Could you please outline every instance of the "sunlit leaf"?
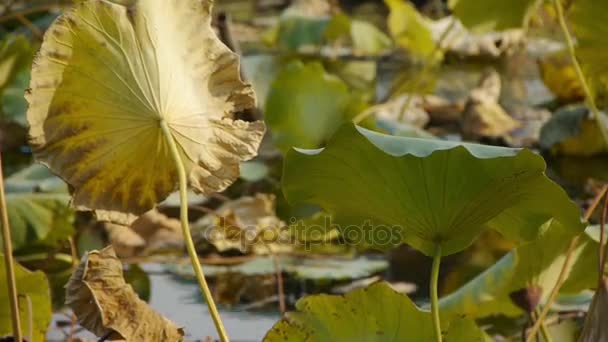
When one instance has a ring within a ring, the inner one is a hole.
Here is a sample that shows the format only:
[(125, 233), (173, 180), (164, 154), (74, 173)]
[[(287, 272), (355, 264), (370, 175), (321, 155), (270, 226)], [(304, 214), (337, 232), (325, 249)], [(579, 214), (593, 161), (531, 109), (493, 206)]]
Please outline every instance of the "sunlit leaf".
[[(32, 272), (24, 268), (18, 264), (14, 265), (16, 281), (18, 289), (19, 311), (22, 330), (29, 341), (38, 342), (46, 341), (45, 334), (52, 317), (49, 284), (45, 274), (39, 271)], [(12, 324), (8, 293), (8, 282), (6, 276), (5, 262), (4, 255), (0, 253), (0, 336), (12, 335)], [(28, 337), (31, 330), (31, 341)]]
[[(280, 341), (353, 341), (357, 340), (374, 341), (430, 341), (435, 339), (431, 315), (428, 311), (421, 311), (407, 296), (395, 292), (387, 283), (379, 282), (364, 288), (351, 291), (343, 296), (327, 295), (314, 295), (302, 298), (296, 304), (297, 311), (287, 313), (281, 321), (277, 322), (264, 338), (265, 342)], [(478, 338), (484, 334), (471, 322), (456, 322), (454, 333), (448, 330), (447, 341), (484, 341)]]
[(296, 62), (288, 65), (280, 72), (272, 84), (266, 103), (266, 120), (271, 130), (276, 144), (281, 150), (286, 151), (293, 146), (307, 148), (317, 148), (323, 146), (340, 125), (348, 120), (357, 113), (353, 113), (350, 107), (352, 98), (345, 83), (338, 78), (325, 72), (322, 65), (317, 63), (304, 64)]
[(496, 30), (501, 30), (525, 26), (540, 2), (539, 0), (512, 0), (508, 1), (498, 0), (486, 0), (482, 1), (474, 0), (450, 0), (449, 5), (454, 13), (466, 27), (473, 31), (480, 32)]
[(441, 246), (443, 256), (465, 249), (483, 229), (491, 228), (516, 241), (530, 241), (537, 237), (542, 224), (553, 218), (575, 233), (582, 230), (578, 209), (562, 189), (545, 176), (545, 163), (541, 157), (527, 150), (503, 148), (453, 142), (388, 136), (370, 131), (347, 123), (332, 138), (324, 150), (292, 150), (287, 153), (283, 177), (283, 192), (290, 203), (306, 203), (319, 205), (334, 217), (344, 235), (358, 237), (358, 244), (366, 244), (374, 248), (387, 249), (405, 242), (427, 255), (433, 255), (437, 244)]
[(390, 33), (397, 45), (407, 49), (413, 54), (420, 57), (428, 57), (434, 49), (435, 45), (429, 26), (424, 17), (418, 13), (414, 6), (406, 0), (384, 0), (388, 6), (390, 11), (388, 18), (388, 26)]
[(211, 27), (211, 1), (172, 1), (138, 0), (130, 7), (99, 0), (89, 0), (77, 4), (60, 16), (48, 30), (32, 70), (31, 89), (28, 94), (31, 144), (37, 159), (47, 165), (73, 188), (73, 205), (80, 210), (95, 210), (99, 219), (127, 223), (165, 198), (177, 188), (177, 174), (161, 124), (168, 125), (170, 137), (177, 144), (191, 187), (203, 194), (223, 190), (238, 177), (239, 169), (238, 163), (254, 156), (264, 132), (264, 124), (260, 122), (249, 123), (230, 119), (231, 113), (254, 106), (253, 91), (239, 79), (238, 57), (217, 38)]
[(99, 251), (93, 251), (84, 256), (78, 268), (74, 273), (66, 286), (66, 303), (75, 313), (81, 325), (98, 336), (106, 336), (108, 340), (120, 339), (130, 341), (183, 341), (183, 330), (155, 311), (139, 298), (131, 286), (124, 281), (122, 265), (110, 246)]

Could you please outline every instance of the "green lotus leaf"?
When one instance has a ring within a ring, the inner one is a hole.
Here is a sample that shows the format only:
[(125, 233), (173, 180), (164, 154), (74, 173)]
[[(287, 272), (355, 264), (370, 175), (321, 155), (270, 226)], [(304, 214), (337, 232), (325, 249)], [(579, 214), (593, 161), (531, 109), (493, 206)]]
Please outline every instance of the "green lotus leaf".
[(23, 97), (24, 90), (27, 88), (27, 83), (29, 79), (29, 69), (33, 56), (34, 51), (27, 38), (24, 36), (7, 35), (4, 39), (0, 41), (0, 118), (15, 122), (23, 126), (26, 126), (25, 114), (27, 105)]
[(63, 242), (74, 233), (73, 223), (74, 215), (68, 205), (70, 197), (67, 193), (66, 184), (50, 173), (47, 168), (41, 165), (33, 165), (16, 173), (5, 179), (5, 185), (8, 215), (12, 236), (13, 247), (15, 251), (21, 252), (30, 247), (56, 247), (58, 243)]
[(428, 24), (425, 19), (416, 9), (412, 4), (407, 1), (401, 0), (385, 0), (386, 5), (388, 6), (390, 11), (387, 24), (391, 35), (395, 41), (397, 45), (407, 49), (413, 54), (420, 57), (426, 57), (430, 55), (436, 47)]
[(573, 232), (581, 232), (583, 228), (577, 207), (560, 187), (546, 177), (544, 159), (528, 150), (513, 149), (445, 141), (390, 136), (370, 131), (347, 123), (332, 138), (323, 150), (292, 150), (287, 153), (283, 177), (283, 192), (291, 204), (304, 203), (319, 205), (332, 215), (343, 235), (349, 240), (384, 250), (405, 242), (427, 255), (433, 255), (438, 244), (445, 256), (465, 249), (484, 228), (495, 229), (507, 237), (516, 241), (532, 241), (539, 235), (539, 228), (550, 219), (554, 219)]
[(525, 26), (539, 4), (541, 0), (512, 0), (508, 1), (498, 0), (486, 0), (482, 1), (474, 0), (450, 0), (449, 5), (453, 12), (464, 25), (471, 30), (477, 32), (484, 32), (514, 28)]
[(211, 27), (211, 1), (184, 0), (176, 1), (137, 0), (129, 6), (98, 0), (88, 0), (76, 4), (59, 17), (46, 32), (44, 41), (33, 65), (29, 92), (26, 96), (30, 106), (26, 115), (30, 126), (30, 141), (37, 159), (66, 181), (74, 189), (72, 203), (78, 210), (95, 210), (99, 219), (128, 224), (138, 215), (152, 208), (177, 188), (177, 170), (169, 149), (168, 139), (174, 139), (186, 172), (189, 186), (198, 192), (209, 193), (223, 190), (239, 176), (239, 162), (254, 157), (265, 129), (262, 122), (249, 123), (231, 119), (232, 113), (255, 106), (252, 88), (239, 79), (238, 57), (219, 40)]
[(281, 150), (286, 151), (294, 146), (306, 148), (317, 148), (323, 146), (340, 125), (349, 120), (358, 113), (351, 106), (353, 98), (349, 92), (347, 85), (340, 79), (326, 72), (321, 64), (315, 63), (304, 64), (300, 62), (295, 62), (286, 66), (272, 83), (266, 102), (266, 120), (271, 130), (275, 143)]
[[(454, 292), (440, 299), (439, 304), (442, 316), (446, 318), (461, 314), (477, 318), (497, 314), (516, 316), (524, 314), (523, 310), (514, 304), (510, 297), (511, 293), (528, 288), (540, 289), (539, 303), (544, 302), (548, 297), (556, 282), (564, 261), (566, 251), (573, 236), (571, 231), (554, 222), (547, 222), (543, 228), (544, 234), (533, 242), (520, 245), (503, 257), (495, 264), (464, 285)], [(597, 252), (598, 244), (583, 233), (581, 241), (572, 254), (570, 266), (567, 270), (567, 280), (561, 291), (568, 293), (577, 293), (583, 290), (594, 286), (597, 282), (597, 276), (595, 272), (588, 272), (597, 265)]]
[[(32, 272), (24, 268), (16, 263), (14, 267), (17, 287), (18, 291), (19, 309), (22, 330), (29, 341), (38, 342), (46, 341), (45, 334), (52, 318), (50, 293), (48, 280), (44, 274), (40, 271)], [(0, 304), (0, 336), (12, 335), (12, 327), (11, 312), (9, 302), (4, 254), (0, 254)], [(28, 326), (30, 321), (32, 326)], [(31, 340), (29, 335), (31, 330)]]
[[(378, 282), (366, 288), (354, 290), (342, 296), (332, 295), (314, 295), (302, 298), (296, 304), (297, 311), (287, 313), (284, 318), (275, 324), (264, 338), (264, 342), (283, 341), (425, 341), (432, 341), (435, 337), (430, 313), (419, 309), (408, 297), (395, 291), (386, 282)], [(483, 341), (483, 332), (471, 321), (459, 320), (455, 322), (455, 330), (450, 326), (446, 338), (447, 342), (472, 341)]]

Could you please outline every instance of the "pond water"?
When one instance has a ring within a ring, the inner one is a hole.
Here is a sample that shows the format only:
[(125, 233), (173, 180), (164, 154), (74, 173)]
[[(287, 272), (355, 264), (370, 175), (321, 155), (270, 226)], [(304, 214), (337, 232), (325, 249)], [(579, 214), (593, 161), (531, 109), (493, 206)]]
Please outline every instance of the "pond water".
[[(143, 268), (149, 274), (151, 282), (151, 291), (150, 304), (153, 308), (178, 325), (185, 327), (186, 335), (185, 341), (205, 341), (206, 336), (216, 336), (214, 324), (205, 304), (200, 298), (198, 286), (193, 282), (187, 282), (181, 281), (169, 274), (165, 273), (162, 265), (154, 264), (143, 264)], [(231, 310), (220, 310), (221, 317), (232, 341), (238, 342), (261, 341), (265, 334), (280, 317), (280, 313), (265, 313)], [(56, 321), (67, 319), (62, 315), (55, 315), (54, 320), (47, 336), (47, 342), (57, 342), (65, 340), (64, 334), (56, 326)], [(77, 336), (88, 339), (95, 339), (93, 335), (85, 331), (80, 331)]]

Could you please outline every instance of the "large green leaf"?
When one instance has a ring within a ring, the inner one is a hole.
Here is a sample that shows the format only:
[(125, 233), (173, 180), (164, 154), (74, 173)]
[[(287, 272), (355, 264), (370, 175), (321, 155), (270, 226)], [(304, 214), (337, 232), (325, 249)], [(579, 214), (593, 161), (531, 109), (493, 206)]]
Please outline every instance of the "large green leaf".
[(390, 33), (397, 44), (402, 47), (407, 49), (413, 54), (420, 57), (426, 57), (430, 55), (435, 48), (435, 44), (428, 24), (423, 16), (419, 14), (413, 5), (406, 1), (402, 0), (384, 0), (388, 6), (390, 11), (388, 18), (388, 26)]
[(443, 255), (455, 253), (467, 247), (481, 230), (488, 228), (496, 229), (509, 238), (519, 241), (533, 240), (537, 237), (542, 224), (553, 218), (573, 232), (581, 231), (584, 226), (580, 221), (578, 209), (562, 189), (545, 176), (545, 163), (541, 157), (527, 150), (504, 148), (444, 141), (389, 136), (373, 132), (347, 123), (332, 138), (324, 150), (290, 150), (286, 157), (283, 179), (283, 192), (290, 203), (306, 203), (319, 205), (332, 215), (345, 237), (383, 250), (405, 242), (427, 255), (433, 255), (437, 244), (441, 246)]
[[(541, 304), (546, 300), (555, 284), (564, 262), (566, 250), (573, 236), (571, 231), (565, 229), (558, 224), (549, 222), (543, 227), (544, 233), (538, 240), (518, 246), (489, 268), (454, 292), (440, 299), (439, 303), (442, 315), (446, 317), (465, 314), (471, 317), (482, 317), (495, 314), (502, 314), (512, 316), (523, 314), (523, 310), (514, 304), (510, 297), (512, 293), (525, 289), (540, 289), (540, 295), (538, 299)], [(594, 286), (598, 280), (595, 272), (591, 272), (597, 264), (597, 242), (583, 234), (579, 243), (571, 256), (570, 266), (566, 271), (567, 280), (561, 291), (568, 293), (575, 293)]]
[[(434, 340), (435, 336), (433, 329), (431, 313), (421, 310), (406, 296), (395, 292), (387, 283), (379, 282), (362, 289), (351, 291), (343, 296), (327, 295), (315, 295), (302, 298), (296, 304), (297, 312), (288, 312), (281, 321), (277, 322), (264, 338), (265, 342), (282, 341), (414, 341), (429, 341)], [(473, 323), (455, 322), (456, 331), (447, 333), (447, 341), (478, 341), (483, 334)]]
[(54, 247), (60, 242), (65, 240), (74, 233), (73, 222), (73, 211), (68, 205), (70, 196), (67, 192), (67, 188), (64, 182), (51, 174), (45, 166), (35, 164), (12, 175), (5, 180), (8, 215), (12, 233), (13, 248), (16, 252), (32, 246), (47, 247)]
[(507, 1), (503, 0), (450, 0), (449, 5), (453, 12), (461, 21), (466, 27), (475, 32), (485, 32), (495, 30), (501, 30), (525, 26), (541, 0), (511, 0)]
[[(18, 295), (21, 325), (22, 330), (30, 342), (29, 332), (32, 331), (31, 341), (36, 342), (45, 341), (45, 333), (48, 327), (52, 317), (51, 306), (51, 300), (48, 280), (42, 271), (33, 272), (29, 271), (17, 264), (14, 265)], [(0, 253), (0, 336), (8, 335), (12, 335), (12, 324), (8, 293), (4, 255)]]
[(219, 40), (211, 26), (211, 1), (184, 0), (176, 1), (136, 0), (129, 6), (102, 0), (86, 0), (64, 12), (47, 31), (32, 68), (30, 90), (27, 94), (30, 142), (36, 158), (67, 182), (73, 189), (73, 205), (80, 210), (94, 210), (98, 219), (128, 224), (141, 214), (151, 209), (178, 188), (178, 171), (170, 149), (175, 144), (190, 187), (199, 192), (211, 193), (223, 190), (238, 178), (240, 162), (254, 157), (265, 130), (263, 122), (246, 122), (232, 119), (232, 113), (254, 107), (255, 99), (251, 87), (240, 79), (238, 57)]
[(293, 146), (307, 148), (317, 148), (324, 145), (338, 127), (356, 114), (351, 106), (353, 99), (345, 83), (338, 78), (325, 72), (323, 66), (318, 63), (304, 64), (300, 62), (295, 62), (286, 66), (272, 83), (266, 102), (266, 120), (272, 132), (273, 137), (277, 146), (285, 152)]

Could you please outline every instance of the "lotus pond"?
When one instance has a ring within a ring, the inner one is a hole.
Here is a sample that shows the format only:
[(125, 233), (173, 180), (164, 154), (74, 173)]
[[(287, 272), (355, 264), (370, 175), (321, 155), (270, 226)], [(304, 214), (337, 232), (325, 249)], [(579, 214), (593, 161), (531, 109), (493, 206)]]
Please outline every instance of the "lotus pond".
[(608, 211), (608, 99), (607, 4), (591, 0), (415, 0), (6, 0), (0, 4), (0, 242), (0, 341), (572, 341), (607, 342), (608, 288), (605, 222)]

